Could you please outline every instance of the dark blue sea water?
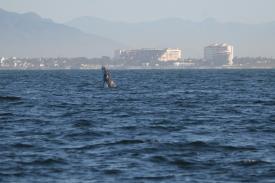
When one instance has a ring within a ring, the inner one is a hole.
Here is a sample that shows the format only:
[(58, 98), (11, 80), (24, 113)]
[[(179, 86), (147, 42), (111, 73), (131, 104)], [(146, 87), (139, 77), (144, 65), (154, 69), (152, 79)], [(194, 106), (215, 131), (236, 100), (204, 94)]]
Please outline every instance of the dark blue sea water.
[(82, 182), (207, 182), (257, 182), (261, 183), (270, 182), (275, 182), (275, 70), (135, 70), (131, 71), (113, 71), (112, 74), (119, 87), (115, 89), (102, 88), (102, 75), (100, 71), (0, 71), (0, 182), (6, 183), (55, 182), (75, 183)]

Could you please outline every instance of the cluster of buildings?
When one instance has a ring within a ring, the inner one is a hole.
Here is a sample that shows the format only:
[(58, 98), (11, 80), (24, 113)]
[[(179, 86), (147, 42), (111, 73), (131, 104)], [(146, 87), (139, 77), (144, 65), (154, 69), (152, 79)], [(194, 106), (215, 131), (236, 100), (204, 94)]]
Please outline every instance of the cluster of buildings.
[(23, 70), (30, 69), (37, 70), (68, 69), (97, 69), (101, 68), (102, 64), (109, 64), (110, 62), (110, 58), (106, 57), (90, 59), (82, 57), (76, 58), (65, 58), (61, 57), (53, 58), (23, 58), (11, 57), (7, 58), (3, 57), (1, 58), (0, 56), (0, 70), (5, 70), (14, 69)]
[(174, 49), (170, 48), (165, 48), (167, 49), (144, 49), (124, 50), (115, 50), (114, 55), (114, 59), (120, 59), (130, 61), (159, 61), (163, 62), (172, 61), (178, 61), (182, 59), (182, 50), (178, 49), (179, 48)]
[(154, 49), (141, 49), (119, 50), (115, 50), (113, 58), (104, 56), (100, 58), (87, 58), (83, 57), (69, 58), (62, 57), (52, 58), (20, 58), (12, 57), (8, 58), (0, 57), (0, 70), (15, 69), (66, 69), (100, 69), (102, 65), (107, 65), (112, 68), (160, 68), (164, 69), (175, 68), (237, 68), (275, 68), (275, 58), (259, 57), (254, 58), (248, 57), (241, 57), (243, 58), (234, 57), (234, 50), (233, 46), (226, 44), (212, 44), (204, 48), (204, 57), (201, 59), (183, 59), (183, 50), (176, 48)]
[[(182, 50), (177, 48), (167, 48), (165, 49), (145, 49), (123, 50), (115, 50), (114, 55), (114, 59), (117, 60), (126, 60), (130, 62), (149, 62), (153, 61), (166, 62), (179, 62), (183, 60), (182, 54), (183, 56)], [(225, 44), (211, 44), (213, 45), (206, 46), (204, 49), (204, 61), (210, 66), (232, 66), (233, 64), (234, 50), (233, 46)]]

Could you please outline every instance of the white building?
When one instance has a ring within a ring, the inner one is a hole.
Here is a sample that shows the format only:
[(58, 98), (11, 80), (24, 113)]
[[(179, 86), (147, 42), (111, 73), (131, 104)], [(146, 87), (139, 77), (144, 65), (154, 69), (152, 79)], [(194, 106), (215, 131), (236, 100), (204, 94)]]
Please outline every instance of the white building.
[(145, 62), (152, 61), (160, 61), (164, 62), (173, 61), (177, 61), (181, 60), (182, 56), (182, 50), (178, 49), (167, 48), (165, 49), (146, 49), (126, 50), (115, 50), (114, 54), (114, 58), (117, 59), (125, 60), (130, 61), (147, 61)]
[(234, 50), (233, 46), (225, 44), (213, 44), (208, 46), (204, 48), (204, 57), (206, 61), (212, 63), (210, 64), (218, 66), (227, 65), (233, 65)]
[(163, 62), (172, 61), (177, 61), (182, 59), (182, 50), (178, 49), (173, 49), (169, 48), (165, 50), (163, 55), (159, 58), (159, 61), (165, 61)]

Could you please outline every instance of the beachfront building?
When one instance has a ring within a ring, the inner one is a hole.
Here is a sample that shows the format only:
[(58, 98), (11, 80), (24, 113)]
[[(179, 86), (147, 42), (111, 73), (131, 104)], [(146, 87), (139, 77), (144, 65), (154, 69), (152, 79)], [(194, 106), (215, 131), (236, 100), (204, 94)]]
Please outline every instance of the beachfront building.
[(234, 49), (233, 46), (229, 45), (224, 43), (225, 44), (213, 44), (208, 46), (204, 48), (204, 59), (212, 65), (216, 66), (233, 65), (233, 54)]
[(116, 50), (114, 53), (114, 58), (117, 59), (131, 61), (140, 61), (138, 62), (146, 61), (144, 62), (157, 61), (165, 62), (174, 61), (178, 61), (182, 59), (182, 50), (178, 49), (167, 48), (165, 49), (145, 49), (125, 50)]

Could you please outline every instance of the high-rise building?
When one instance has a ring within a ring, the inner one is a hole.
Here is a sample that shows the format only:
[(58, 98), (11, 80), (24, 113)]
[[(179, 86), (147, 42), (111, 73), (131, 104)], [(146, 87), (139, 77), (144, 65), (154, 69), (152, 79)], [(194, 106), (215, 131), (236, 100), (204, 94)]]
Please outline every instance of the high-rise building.
[(114, 58), (117, 59), (125, 60), (130, 61), (147, 61), (145, 62), (154, 61), (163, 61), (161, 62), (176, 61), (181, 60), (182, 56), (182, 50), (178, 49), (166, 48), (168, 49), (146, 49), (126, 50), (116, 50), (114, 53)]
[(229, 45), (225, 44), (213, 44), (208, 46), (204, 48), (204, 59), (212, 65), (218, 66), (229, 65), (233, 65), (233, 54), (234, 50), (233, 46)]

